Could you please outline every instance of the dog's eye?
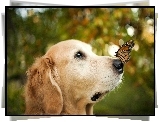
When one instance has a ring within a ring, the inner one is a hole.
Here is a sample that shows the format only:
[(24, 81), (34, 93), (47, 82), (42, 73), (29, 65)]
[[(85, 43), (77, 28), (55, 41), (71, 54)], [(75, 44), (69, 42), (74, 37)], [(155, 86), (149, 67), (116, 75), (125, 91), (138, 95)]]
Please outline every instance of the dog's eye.
[(79, 59), (84, 59), (85, 57), (84, 53), (83, 53), (80, 51), (78, 51), (78, 53), (77, 51), (74, 57), (74, 58)]

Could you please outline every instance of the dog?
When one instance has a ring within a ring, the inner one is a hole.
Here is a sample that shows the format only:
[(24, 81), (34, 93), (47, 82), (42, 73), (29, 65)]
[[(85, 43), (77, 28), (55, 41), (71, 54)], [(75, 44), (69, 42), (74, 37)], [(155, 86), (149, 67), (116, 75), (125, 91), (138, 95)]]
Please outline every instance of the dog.
[(25, 99), (26, 107), (25, 114), (28, 115), (93, 115), (93, 108), (94, 104), (101, 100), (105, 95), (116, 87), (120, 84), (122, 80), (123, 70), (123, 65), (121, 61), (117, 58), (113, 58), (108, 56), (97, 56), (92, 50), (91, 46), (81, 41), (72, 39), (73, 40), (68, 40), (60, 42), (52, 46), (46, 53), (46, 54), (41, 57), (36, 59), (32, 66), (28, 69), (27, 74), (27, 81), (25, 87)]

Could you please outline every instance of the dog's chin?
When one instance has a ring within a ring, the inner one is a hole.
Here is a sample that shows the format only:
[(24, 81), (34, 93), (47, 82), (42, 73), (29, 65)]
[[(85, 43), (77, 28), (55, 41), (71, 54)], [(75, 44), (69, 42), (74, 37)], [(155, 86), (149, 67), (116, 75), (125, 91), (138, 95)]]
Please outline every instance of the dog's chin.
[(103, 98), (106, 94), (113, 90), (117, 87), (118, 87), (118, 86), (121, 82), (122, 75), (119, 77), (121, 77), (119, 81), (120, 82), (118, 82), (115, 84), (112, 85), (114, 86), (106, 90), (102, 91), (98, 91), (98, 90), (93, 92), (92, 96), (91, 97), (91, 101), (93, 102), (97, 102)]
[(104, 95), (105, 95), (110, 91), (106, 91), (104, 92), (96, 92), (91, 98), (91, 100), (95, 102), (96, 101), (98, 101), (104, 97)]

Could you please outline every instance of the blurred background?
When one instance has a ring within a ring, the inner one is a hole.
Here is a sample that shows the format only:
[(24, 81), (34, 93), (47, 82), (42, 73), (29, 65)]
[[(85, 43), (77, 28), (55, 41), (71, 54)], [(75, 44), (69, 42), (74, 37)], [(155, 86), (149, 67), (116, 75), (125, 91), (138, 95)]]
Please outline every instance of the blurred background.
[(77, 39), (92, 45), (94, 54), (95, 53), (102, 56), (106, 55), (114, 57), (115, 53), (122, 44), (130, 40), (134, 40), (135, 45), (131, 53), (131, 58), (124, 68), (124, 75), (122, 84), (118, 88), (106, 95), (105, 99), (101, 101), (94, 106), (94, 114), (97, 115), (154, 115), (155, 106), (154, 89), (155, 91), (154, 60), (154, 18), (155, 20), (154, 12), (154, 8), (6, 8), (6, 14), (7, 52), (7, 93), (6, 95), (7, 99), (6, 103), (7, 115), (18, 115), (23, 114), (25, 110), (24, 95), (24, 86), (26, 82), (26, 71), (31, 65), (36, 57), (39, 57), (45, 54), (49, 47), (61, 41), (69, 39)]

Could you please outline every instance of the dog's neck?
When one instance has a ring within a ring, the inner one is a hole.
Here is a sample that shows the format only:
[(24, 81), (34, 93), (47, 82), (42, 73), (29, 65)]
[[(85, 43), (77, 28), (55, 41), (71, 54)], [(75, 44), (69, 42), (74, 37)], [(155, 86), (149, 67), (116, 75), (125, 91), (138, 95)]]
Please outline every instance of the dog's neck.
[(85, 99), (81, 99), (73, 103), (71, 101), (65, 100), (65, 97), (64, 99), (63, 109), (61, 113), (61, 114), (66, 115), (93, 115), (93, 105), (95, 104), (89, 103), (91, 104), (86, 104), (85, 101)]

